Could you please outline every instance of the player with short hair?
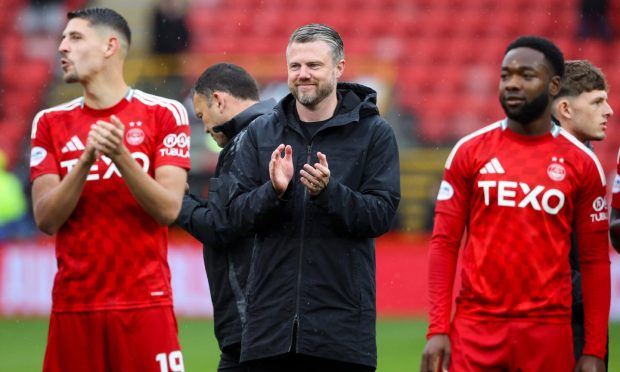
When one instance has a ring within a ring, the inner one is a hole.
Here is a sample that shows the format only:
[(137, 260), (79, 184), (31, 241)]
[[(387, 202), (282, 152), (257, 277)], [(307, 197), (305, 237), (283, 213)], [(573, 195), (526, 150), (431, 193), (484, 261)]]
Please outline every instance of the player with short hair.
[(205, 132), (211, 135), (222, 150), (219, 156), (214, 177), (210, 178), (208, 199), (203, 199), (191, 194), (185, 195), (177, 223), (203, 243), (204, 262), (208, 278), (214, 312), (213, 316), (215, 332), (221, 352), (218, 370), (223, 372), (246, 371), (246, 367), (239, 363), (242, 325), (245, 319), (246, 298), (245, 291), (254, 239), (253, 233), (243, 233), (233, 229), (227, 217), (226, 208), (233, 183), (231, 167), (239, 147), (239, 143), (247, 127), (255, 118), (272, 111), (276, 102), (272, 99), (259, 102), (259, 92), (258, 85), (252, 76), (240, 66), (227, 63), (218, 63), (206, 69), (198, 79), (194, 87), (193, 100), (195, 114), (204, 124)]
[(169, 267), (167, 261), (167, 228), (179, 213), (189, 165), (189, 125), (186, 110), (179, 102), (148, 94), (127, 86), (122, 75), (124, 63), (131, 40), (131, 32), (125, 19), (114, 10), (103, 8), (90, 8), (70, 12), (59, 47), (64, 82), (81, 84), (84, 96), (40, 112), (34, 117), (31, 138), (32, 148), (30, 161), (34, 215), (37, 226), (46, 233), (56, 235), (56, 254), (58, 266), (52, 293), (52, 311), (43, 371), (184, 371), (178, 338), (177, 323), (173, 312)]
[[(600, 69), (594, 66), (588, 60), (574, 60), (565, 62), (565, 72), (561, 82), (560, 92), (555, 96), (552, 107), (552, 112), (555, 118), (561, 126), (591, 149), (592, 149), (591, 141), (600, 141), (606, 137), (606, 128), (608, 119), (613, 115), (613, 111), (608, 102), (608, 85), (604, 75)], [(573, 284), (572, 297), (572, 323), (574, 352), (576, 361), (580, 359), (584, 345), (584, 313), (582, 295), (581, 276), (578, 259), (578, 250), (573, 240), (570, 255), (570, 260)], [(607, 365), (607, 352), (604, 358)]]
[[(519, 370), (528, 371), (570, 371), (574, 366), (571, 330), (571, 288), (569, 256), (572, 230), (576, 232), (582, 275), (586, 329), (586, 342), (577, 371), (603, 371), (610, 298), (610, 274), (607, 247), (607, 222), (605, 174), (596, 156), (583, 144), (551, 121), (551, 100), (559, 91), (565, 65), (561, 51), (546, 38), (519, 37), (507, 47), (502, 61), (499, 97), (507, 118), (483, 128), (463, 138), (455, 145), (446, 162), (444, 176), (437, 199), (434, 229), (430, 248), (429, 279), (431, 305), (428, 338), (421, 364), (421, 371), (434, 371), (440, 361), (442, 368), (457, 371)], [(467, 238), (463, 251), (462, 288), (457, 298), (454, 319), (450, 322), (453, 285), (460, 242), (466, 228)]]

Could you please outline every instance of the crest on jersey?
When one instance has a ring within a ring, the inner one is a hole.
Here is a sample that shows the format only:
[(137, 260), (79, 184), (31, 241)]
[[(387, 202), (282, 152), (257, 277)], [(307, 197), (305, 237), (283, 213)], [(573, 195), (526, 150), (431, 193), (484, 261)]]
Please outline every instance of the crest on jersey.
[(136, 127), (129, 129), (126, 134), (126, 140), (128, 144), (136, 146), (136, 145), (140, 145), (144, 140), (145, 139), (145, 135), (144, 131), (140, 128), (134, 128)]
[(564, 159), (562, 158), (558, 158), (554, 156), (552, 159), (552, 163), (548, 166), (547, 171), (548, 175), (552, 181), (561, 181), (565, 179), (566, 175), (566, 170), (564, 166), (563, 167)]

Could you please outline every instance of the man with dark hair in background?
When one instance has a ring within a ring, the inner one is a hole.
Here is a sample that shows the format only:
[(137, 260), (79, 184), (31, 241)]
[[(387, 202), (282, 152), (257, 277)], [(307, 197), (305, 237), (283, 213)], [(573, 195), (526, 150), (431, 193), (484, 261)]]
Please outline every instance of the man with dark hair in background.
[(43, 370), (64, 372), (149, 371), (184, 371), (183, 360), (178, 339), (177, 323), (174, 315), (167, 252), (168, 225), (174, 222), (180, 209), (189, 166), (189, 124), (186, 110), (179, 102), (148, 94), (127, 86), (123, 76), (123, 68), (131, 40), (131, 32), (125, 19), (114, 10), (103, 8), (90, 8), (71, 12), (58, 49), (65, 83), (80, 83), (84, 96), (64, 104), (41, 111), (34, 117), (32, 132), (31, 173), (34, 216), (37, 226), (48, 235), (56, 234), (56, 254), (58, 265), (52, 296), (52, 311)]
[[(584, 311), (587, 326), (583, 354), (575, 370), (582, 371), (601, 371), (605, 369), (606, 336), (610, 299), (610, 275), (608, 251), (605, 174), (597, 158), (586, 146), (551, 121), (551, 100), (559, 92), (564, 71), (562, 52), (549, 40), (532, 36), (518, 38), (507, 47), (502, 61), (499, 97), (507, 118), (468, 135), (456, 144), (446, 162), (444, 176), (437, 199), (434, 229), (430, 247), (429, 276), (430, 308), (428, 338), (421, 364), (421, 371), (434, 371), (439, 367), (453, 371), (521, 370), (526, 371), (572, 371), (575, 365), (571, 333), (571, 287), (569, 257), (572, 231), (576, 234), (582, 275)], [(463, 251), (462, 288), (456, 300), (456, 313), (451, 323), (452, 292), (461, 237), (467, 228), (467, 238)]]
[(214, 312), (214, 322), (215, 334), (221, 350), (221, 355), (218, 371), (239, 372), (247, 371), (246, 367), (239, 364), (242, 322), (244, 324), (246, 303), (245, 289), (250, 263), (254, 235), (250, 233), (242, 234), (237, 232), (230, 226), (226, 213), (232, 182), (231, 167), (239, 147), (239, 142), (248, 125), (257, 117), (272, 111), (276, 101), (272, 100), (259, 102), (259, 92), (257, 82), (242, 67), (233, 64), (221, 63), (212, 66), (205, 70), (195, 84), (193, 98), (194, 111), (197, 117), (203, 121), (205, 132), (211, 135), (217, 144), (223, 149), (220, 153), (214, 177), (210, 179), (208, 199), (204, 200), (191, 194), (184, 196), (182, 208), (176, 223), (204, 244), (203, 253)]
[(376, 319), (374, 239), (390, 229), (400, 198), (400, 176), (397, 144), (391, 127), (379, 114), (376, 104), (376, 92), (362, 85), (337, 82), (344, 70), (344, 47), (339, 33), (325, 25), (309, 24), (295, 30), (289, 40), (286, 52), (289, 94), (278, 103), (274, 112), (260, 117), (248, 128), (234, 162), (233, 173), (238, 182), (229, 207), (230, 217), (239, 228), (252, 228), (256, 234), (248, 283), (248, 303), (242, 341), (241, 361), (247, 361), (253, 371), (374, 371), (376, 367)]
[[(602, 71), (585, 60), (565, 61), (565, 72), (561, 82), (561, 90), (554, 98), (552, 109), (553, 116), (561, 126), (591, 149), (590, 141), (602, 141), (606, 136), (607, 121), (613, 115), (613, 111), (608, 102), (608, 86)], [(578, 250), (574, 238), (570, 254), (570, 260), (573, 283), (572, 298), (572, 323), (574, 352), (576, 361), (580, 359), (585, 342), (584, 313), (582, 296), (581, 275), (579, 268)], [(607, 352), (604, 359), (607, 365)]]

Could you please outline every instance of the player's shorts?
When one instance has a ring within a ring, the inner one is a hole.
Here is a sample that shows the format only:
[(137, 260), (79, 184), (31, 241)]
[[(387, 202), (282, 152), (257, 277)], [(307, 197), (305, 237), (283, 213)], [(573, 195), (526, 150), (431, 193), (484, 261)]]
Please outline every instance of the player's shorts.
[(178, 339), (178, 329), (176, 319), (171, 307), (155, 307), (135, 310), (115, 310), (69, 313), (51, 313), (47, 347), (43, 368), (43, 372), (99, 372), (116, 371), (137, 372), (184, 371), (183, 360)]
[(571, 323), (557, 324), (523, 321), (499, 321), (487, 322), (477, 321), (455, 317), (451, 329), (450, 338), (452, 350), (450, 368), (450, 372), (475, 371), (520, 371), (527, 372), (550, 371), (572, 371), (575, 364), (573, 353)]

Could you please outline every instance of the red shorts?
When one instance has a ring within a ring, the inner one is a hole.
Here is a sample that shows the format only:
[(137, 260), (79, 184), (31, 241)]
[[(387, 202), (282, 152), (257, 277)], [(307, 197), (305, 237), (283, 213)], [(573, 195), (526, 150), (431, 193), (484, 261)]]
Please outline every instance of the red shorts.
[(178, 339), (177, 322), (171, 307), (155, 307), (137, 310), (122, 310), (69, 313), (51, 313), (47, 347), (43, 368), (43, 372), (79, 372), (134, 371), (139, 372), (184, 371), (183, 360)]
[(487, 322), (477, 321), (455, 317), (451, 329), (450, 338), (452, 350), (450, 368), (450, 372), (473, 371), (521, 371), (525, 372), (548, 371), (566, 372), (573, 371), (575, 363), (573, 352), (571, 324), (554, 324), (523, 321), (499, 321)]

